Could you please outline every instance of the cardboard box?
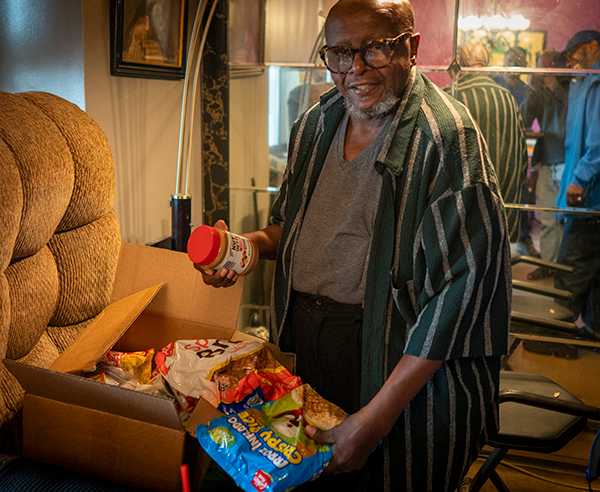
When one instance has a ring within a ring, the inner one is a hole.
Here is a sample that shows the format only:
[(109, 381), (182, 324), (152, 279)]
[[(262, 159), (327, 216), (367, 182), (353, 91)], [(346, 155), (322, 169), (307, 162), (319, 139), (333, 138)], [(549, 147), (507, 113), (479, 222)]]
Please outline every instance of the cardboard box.
[[(180, 491), (180, 464), (188, 464), (193, 490), (199, 486), (210, 460), (194, 438), (182, 427), (173, 401), (162, 396), (150, 395), (101, 383), (77, 375), (94, 370), (96, 362), (111, 348), (119, 351), (158, 350), (174, 340), (212, 338), (238, 340), (252, 338), (235, 330), (243, 284), (226, 289), (207, 287), (184, 253), (123, 243), (111, 303), (48, 370), (8, 360), (4, 362), (26, 390), (23, 410), (24, 456), (128, 485), (156, 491)], [(222, 414), (201, 398), (192, 420), (193, 426)], [(293, 359), (273, 348), (277, 359), (289, 368), (293, 369)]]

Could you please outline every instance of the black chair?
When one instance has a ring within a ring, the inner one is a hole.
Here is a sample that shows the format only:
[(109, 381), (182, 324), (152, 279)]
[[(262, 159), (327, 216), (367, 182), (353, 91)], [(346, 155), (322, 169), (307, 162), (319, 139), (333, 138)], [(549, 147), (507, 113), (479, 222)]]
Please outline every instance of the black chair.
[(514, 265), (518, 263), (525, 263), (538, 266), (546, 267), (553, 270), (560, 270), (571, 273), (574, 271), (573, 267), (568, 266), (561, 264), (553, 262), (546, 261), (541, 259), (529, 256), (515, 254), (511, 254), (511, 264)]
[[(512, 283), (513, 289), (513, 302), (512, 311), (519, 314), (526, 314), (534, 317), (539, 318), (563, 321), (571, 320), (574, 316), (572, 311), (554, 302), (554, 299), (560, 299), (569, 301), (572, 297), (571, 293), (567, 291), (542, 286), (532, 282), (527, 282), (513, 279)], [(527, 256), (513, 256), (511, 259), (511, 265), (515, 265), (519, 263), (524, 263), (547, 267), (556, 270), (572, 273), (574, 270), (572, 267)], [(519, 291), (538, 294), (534, 296), (526, 296), (518, 295)]]
[[(539, 353), (547, 354), (551, 353), (564, 358), (577, 358), (577, 352), (570, 344), (585, 344), (577, 340), (580, 335), (580, 331), (577, 325), (573, 322), (573, 311), (554, 301), (559, 299), (569, 301), (572, 296), (570, 292), (540, 285), (540, 283), (512, 280), (513, 291), (510, 332), (513, 337), (508, 356), (503, 361), (503, 369), (510, 370), (508, 359), (514, 352), (522, 340), (527, 340), (527, 350)], [(511, 257), (511, 264), (526, 263), (572, 273), (574, 268), (532, 257), (515, 255)]]
[(465, 478), (458, 488), (458, 492), (478, 492), (489, 478), (499, 492), (510, 492), (496, 471), (496, 467), (510, 450), (518, 450), (541, 453), (550, 453), (558, 451), (576, 437), (587, 426), (587, 420), (600, 420), (600, 408), (586, 405), (566, 389), (547, 378), (540, 375), (501, 371), (500, 388), (499, 433), (486, 443), (494, 449), (473, 478)]

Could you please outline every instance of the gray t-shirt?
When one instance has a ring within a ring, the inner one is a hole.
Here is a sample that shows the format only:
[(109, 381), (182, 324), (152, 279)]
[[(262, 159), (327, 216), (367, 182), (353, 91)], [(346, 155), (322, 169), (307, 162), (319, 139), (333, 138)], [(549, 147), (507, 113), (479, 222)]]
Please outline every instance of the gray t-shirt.
[(364, 298), (367, 264), (376, 213), (381, 191), (382, 179), (374, 165), (389, 125), (389, 120), (381, 133), (359, 156), (349, 162), (344, 159), (344, 143), (348, 120), (347, 115), (337, 131), (325, 161), (301, 227), (293, 258), (292, 285), (294, 290), (310, 294), (321, 295), (342, 303), (361, 304)]

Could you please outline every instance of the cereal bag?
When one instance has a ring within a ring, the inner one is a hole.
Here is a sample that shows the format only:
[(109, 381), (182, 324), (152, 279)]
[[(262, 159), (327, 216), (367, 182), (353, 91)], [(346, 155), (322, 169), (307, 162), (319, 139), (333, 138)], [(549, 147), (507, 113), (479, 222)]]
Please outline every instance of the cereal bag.
[(324, 430), (329, 429), (343, 421), (348, 416), (343, 410), (319, 396), (310, 386), (305, 384), (276, 400), (246, 410), (239, 413), (211, 420), (208, 424), (198, 425), (196, 432), (199, 442), (208, 454), (247, 492), (283, 492), (316, 478), (323, 472), (331, 458), (331, 446), (316, 444), (305, 432), (305, 426), (309, 424)]

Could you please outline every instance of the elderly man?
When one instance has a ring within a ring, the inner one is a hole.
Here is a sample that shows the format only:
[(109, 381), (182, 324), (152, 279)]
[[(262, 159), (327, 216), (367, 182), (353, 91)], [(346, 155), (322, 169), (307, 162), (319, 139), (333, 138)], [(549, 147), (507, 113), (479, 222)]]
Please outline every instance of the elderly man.
[[(557, 200), (557, 207), (583, 207), (600, 210), (600, 77), (597, 73), (573, 79), (570, 88), (566, 127), (565, 154), (565, 167)], [(581, 314), (586, 326), (582, 335), (600, 339), (600, 226), (598, 217), (566, 216), (564, 233), (557, 262), (575, 267), (573, 274), (555, 272), (555, 287), (570, 291), (573, 295), (570, 307), (576, 318)], [(571, 38), (562, 54), (567, 60), (568, 67), (576, 69), (600, 69), (600, 33), (596, 31), (580, 31)]]
[[(526, 180), (528, 162), (524, 128), (517, 103), (508, 90), (500, 86), (489, 77), (478, 73), (468, 73), (460, 76), (456, 88), (455, 97), (467, 107), (481, 130), (488, 146), (491, 158), (498, 177), (503, 199), (507, 203), (520, 203), (524, 184)], [(461, 46), (459, 50), (459, 64), (464, 67), (486, 67), (489, 62), (489, 54), (483, 45), (476, 43), (470, 43)], [(511, 242), (520, 242), (520, 212), (511, 210), (507, 213)], [(530, 239), (529, 243), (517, 243), (517, 251), (521, 254), (532, 256), (539, 256)]]
[[(291, 134), (288, 167), (267, 228), (248, 234), (258, 245), (261, 257), (276, 259), (271, 322), (272, 338), (284, 349), (297, 353), (297, 374), (325, 397), (352, 414), (343, 423), (325, 433), (308, 426), (307, 430), (318, 442), (333, 444), (333, 456), (324, 476), (309, 484), (307, 489), (453, 491), (498, 423), (497, 397), (501, 354), (506, 353), (511, 288), (508, 240), (503, 204), (494, 170), (481, 133), (464, 107), (432, 84), (415, 67), (420, 36), (414, 33), (413, 7), (406, 1), (398, 3), (370, 0), (340, 0), (329, 12), (325, 27), (327, 45), (319, 51), (332, 76), (336, 87), (323, 95), (320, 102), (297, 120)], [(228, 286), (237, 279), (233, 272), (208, 270), (203, 279), (213, 286)]]

